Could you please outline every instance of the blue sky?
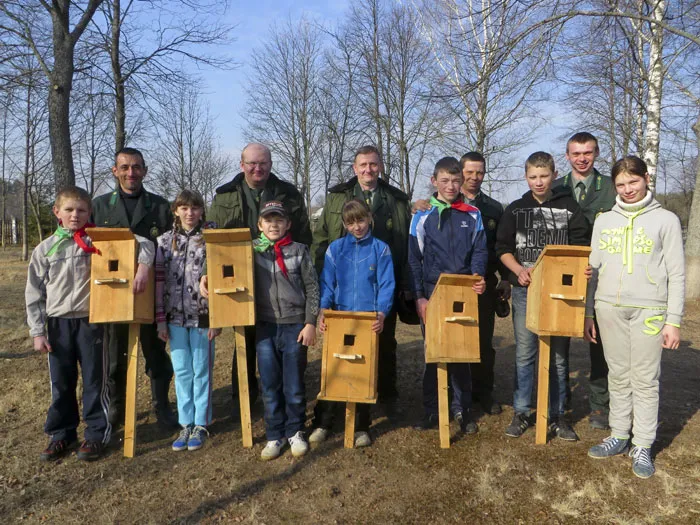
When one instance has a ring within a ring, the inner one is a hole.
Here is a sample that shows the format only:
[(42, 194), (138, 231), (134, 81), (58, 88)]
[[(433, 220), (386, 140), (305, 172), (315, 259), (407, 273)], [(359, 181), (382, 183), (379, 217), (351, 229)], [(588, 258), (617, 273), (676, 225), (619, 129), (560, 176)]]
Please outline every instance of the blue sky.
[[(316, 0), (261, 0), (256, 2), (246, 1), (232, 2), (228, 12), (226, 23), (238, 25), (234, 33), (235, 41), (227, 52), (241, 65), (236, 70), (203, 72), (207, 97), (211, 105), (222, 147), (237, 159), (246, 141), (242, 135), (243, 121), (241, 117), (245, 104), (245, 83), (250, 74), (248, 59), (252, 50), (259, 46), (270, 26), (275, 23), (283, 23), (290, 18), (294, 20), (304, 17), (332, 24), (343, 17), (350, 4), (347, 0), (328, 1)], [(522, 164), (529, 153), (539, 150), (549, 151), (556, 156), (564, 152), (565, 141), (556, 138), (562, 131), (555, 126), (556, 117), (543, 127), (544, 133), (540, 133), (536, 139), (520, 153), (513, 156), (518, 165)], [(493, 196), (503, 201), (510, 201), (518, 197), (527, 189), (522, 170), (518, 168), (508, 178), (522, 178), (522, 182), (509, 184), (506, 192)], [(425, 181), (417, 184), (417, 194), (426, 193), (429, 181), (427, 175)], [(560, 174), (568, 173), (568, 164), (558, 163)], [(557, 115), (550, 103), (546, 109), (550, 117)]]

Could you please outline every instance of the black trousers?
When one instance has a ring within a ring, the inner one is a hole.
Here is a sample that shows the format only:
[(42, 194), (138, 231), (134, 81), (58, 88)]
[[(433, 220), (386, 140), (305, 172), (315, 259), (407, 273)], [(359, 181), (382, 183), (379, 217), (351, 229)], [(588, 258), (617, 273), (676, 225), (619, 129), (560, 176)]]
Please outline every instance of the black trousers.
[(486, 291), (478, 297), (479, 329), (479, 338), (481, 362), (471, 364), (472, 392), (473, 399), (478, 400), (483, 397), (492, 395), (494, 384), (495, 351), (493, 347), (493, 338), (495, 323), (495, 311), (497, 298), (496, 283), (487, 283)]
[[(109, 353), (109, 384), (112, 401), (115, 405), (123, 406), (125, 402), (126, 378), (128, 359), (128, 342), (129, 324), (107, 324), (105, 328), (108, 341)], [(171, 361), (166, 349), (166, 343), (158, 338), (157, 325), (153, 323), (140, 325), (140, 340), (142, 353), (145, 359), (145, 372), (153, 380), (161, 380), (169, 383), (174, 375)]]
[(52, 441), (63, 440), (70, 442), (77, 440), (77, 428), (80, 420), (76, 391), (78, 379), (78, 363), (81, 369), (83, 384), (83, 419), (86, 424), (85, 439), (104, 443), (108, 443), (110, 439), (111, 427), (108, 422), (109, 392), (106, 379), (106, 368), (108, 364), (107, 348), (104, 342), (102, 325), (89, 323), (86, 318), (48, 318), (48, 339), (53, 351), (48, 354), (48, 358), (52, 397), (44, 429)]

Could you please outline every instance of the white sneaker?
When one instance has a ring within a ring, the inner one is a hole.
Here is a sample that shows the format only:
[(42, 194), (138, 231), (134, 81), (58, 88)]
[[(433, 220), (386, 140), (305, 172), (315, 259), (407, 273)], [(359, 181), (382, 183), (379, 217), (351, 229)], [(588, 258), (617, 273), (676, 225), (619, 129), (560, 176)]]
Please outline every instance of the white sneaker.
[(273, 441), (268, 441), (261, 453), (261, 460), (270, 460), (275, 459), (280, 456), (283, 449), (287, 443), (287, 438), (283, 438)]
[(326, 428), (319, 427), (314, 429), (309, 438), (309, 443), (314, 444), (319, 444), (323, 442), (327, 439), (329, 432)]
[(371, 446), (372, 442), (368, 432), (361, 431), (355, 433), (355, 448), (359, 448)]
[(289, 438), (289, 443), (291, 448), (291, 452), (294, 457), (299, 457), (303, 456), (308, 452), (309, 446), (305, 438), (303, 431), (298, 431), (295, 435)]

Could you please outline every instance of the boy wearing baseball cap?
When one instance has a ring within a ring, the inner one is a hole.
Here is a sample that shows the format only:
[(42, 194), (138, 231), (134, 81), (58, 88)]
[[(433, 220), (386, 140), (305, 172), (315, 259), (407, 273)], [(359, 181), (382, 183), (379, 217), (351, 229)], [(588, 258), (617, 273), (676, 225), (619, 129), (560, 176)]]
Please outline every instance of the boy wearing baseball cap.
[(304, 376), (307, 360), (307, 347), (315, 343), (315, 326), (319, 311), (319, 285), (308, 247), (293, 241), (289, 232), (291, 221), (282, 203), (278, 201), (270, 201), (261, 206), (258, 221), (260, 236), (253, 243), (255, 255), (256, 339), (256, 349), (264, 403), (264, 415), (267, 443), (261, 454), (261, 460), (276, 459), (288, 443), (294, 457), (303, 456), (309, 449), (304, 433), (306, 402)]

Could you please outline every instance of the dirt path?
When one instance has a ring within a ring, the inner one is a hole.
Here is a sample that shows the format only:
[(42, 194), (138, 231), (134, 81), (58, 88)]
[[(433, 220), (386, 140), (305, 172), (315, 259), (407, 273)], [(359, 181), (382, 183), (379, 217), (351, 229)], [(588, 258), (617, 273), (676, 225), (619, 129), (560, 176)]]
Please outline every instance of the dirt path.
[[(137, 458), (122, 459), (118, 432), (107, 457), (93, 464), (80, 463), (74, 455), (56, 464), (39, 463), (38, 456), (47, 441), (41, 430), (50, 398), (46, 357), (33, 354), (24, 321), (23, 292), (26, 268), (12, 252), (0, 255), (0, 485), (0, 514), (13, 521), (76, 523), (189, 522), (280, 523), (452, 523), (469, 519), (484, 523), (700, 523), (700, 381), (700, 306), (688, 304), (681, 349), (663, 354), (659, 439), (655, 446), (657, 474), (646, 482), (633, 477), (628, 457), (595, 462), (586, 456), (587, 449), (607, 434), (587, 428), (587, 347), (579, 340), (571, 346), (574, 427), (582, 439), (577, 443), (551, 442), (545, 446), (535, 446), (533, 429), (519, 439), (507, 438), (503, 432), (513, 414), (509, 405), (499, 417), (479, 415), (479, 434), (456, 438), (449, 450), (440, 450), (437, 431), (420, 432), (410, 428), (421, 417), (420, 382), (422, 359), (420, 333), (415, 327), (399, 326), (399, 374), (401, 415), (388, 420), (379, 406), (374, 411), (374, 446), (361, 450), (343, 450), (342, 429), (299, 461), (288, 452), (277, 460), (265, 463), (258, 459), (264, 440), (261, 404), (254, 407), (254, 449), (242, 449), (238, 421), (231, 417), (230, 374), (233, 332), (226, 330), (216, 349), (213, 435), (203, 451), (175, 453), (168, 448), (174, 436), (161, 433), (150, 416), (147, 378), (140, 373)], [(497, 397), (506, 404), (511, 404), (514, 345), (509, 319), (497, 321)], [(310, 416), (318, 388), (320, 353), (317, 347), (310, 349), (307, 380)]]

